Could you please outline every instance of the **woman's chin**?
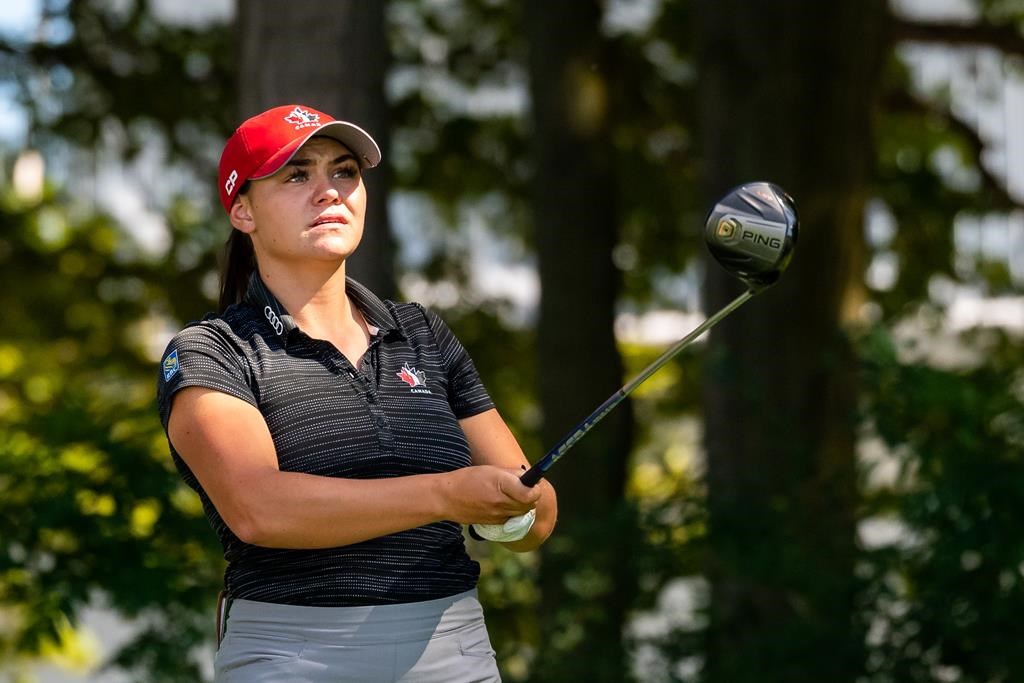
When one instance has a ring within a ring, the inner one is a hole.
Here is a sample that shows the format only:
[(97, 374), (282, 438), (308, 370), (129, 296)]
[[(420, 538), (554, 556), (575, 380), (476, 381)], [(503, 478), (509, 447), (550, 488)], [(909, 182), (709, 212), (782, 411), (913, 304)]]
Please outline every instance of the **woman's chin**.
[(311, 244), (312, 250), (318, 257), (326, 259), (344, 259), (351, 255), (356, 249), (358, 245), (358, 241), (353, 240), (351, 236), (341, 235), (322, 235)]

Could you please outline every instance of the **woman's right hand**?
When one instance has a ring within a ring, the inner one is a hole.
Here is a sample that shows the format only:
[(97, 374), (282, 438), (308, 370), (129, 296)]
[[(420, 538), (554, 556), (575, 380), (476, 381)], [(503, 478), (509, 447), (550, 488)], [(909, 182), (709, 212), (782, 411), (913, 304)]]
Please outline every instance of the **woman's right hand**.
[(522, 470), (483, 465), (462, 468), (442, 475), (440, 487), (445, 519), (465, 524), (502, 524), (509, 518), (524, 514), (534, 508), (541, 494), (540, 487), (526, 487), (519, 479)]

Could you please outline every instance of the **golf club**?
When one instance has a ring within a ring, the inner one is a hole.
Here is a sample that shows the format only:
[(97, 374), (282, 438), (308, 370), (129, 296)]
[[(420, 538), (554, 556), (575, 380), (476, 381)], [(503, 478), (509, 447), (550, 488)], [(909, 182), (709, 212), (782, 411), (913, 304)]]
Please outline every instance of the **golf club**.
[(640, 372), (637, 376), (605, 401), (520, 477), (523, 484), (533, 487), (560, 458), (604, 417), (641, 384), (695, 340), (759, 292), (776, 282), (790, 262), (798, 235), (798, 215), (793, 199), (778, 186), (767, 182), (752, 182), (736, 187), (718, 201), (707, 217), (704, 230), (705, 241), (713, 257), (730, 273), (745, 283), (748, 289), (702, 323)]

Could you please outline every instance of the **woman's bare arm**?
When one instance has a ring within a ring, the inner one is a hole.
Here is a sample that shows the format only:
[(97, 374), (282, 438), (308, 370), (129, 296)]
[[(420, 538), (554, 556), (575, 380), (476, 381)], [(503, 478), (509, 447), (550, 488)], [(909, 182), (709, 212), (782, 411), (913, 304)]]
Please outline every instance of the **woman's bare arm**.
[(280, 471), (275, 448), (265, 420), (253, 405), (224, 393), (200, 387), (188, 387), (176, 393), (168, 427), (170, 442), (198, 479), (228, 527), (244, 542), (267, 547), (290, 548), (322, 548), (346, 545), (443, 520), (464, 523), (498, 523), (532, 508), (539, 493), (522, 486), (514, 474), (499, 467), (469, 467), (445, 473), (367, 480), (347, 479)]

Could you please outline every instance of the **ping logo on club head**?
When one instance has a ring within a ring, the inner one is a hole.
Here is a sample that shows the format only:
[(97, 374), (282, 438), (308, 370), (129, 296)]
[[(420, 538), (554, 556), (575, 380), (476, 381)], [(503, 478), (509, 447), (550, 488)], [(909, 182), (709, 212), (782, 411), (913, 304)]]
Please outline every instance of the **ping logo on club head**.
[(284, 121), (293, 124), (298, 128), (308, 126), (317, 125), (320, 119), (320, 115), (297, 106), (284, 118)]
[(165, 382), (171, 379), (180, 369), (177, 350), (174, 350), (164, 358), (162, 362), (163, 376)]
[(736, 219), (727, 216), (720, 219), (715, 230), (715, 236), (720, 242), (727, 243), (734, 242), (739, 238), (740, 230), (740, 224)]

